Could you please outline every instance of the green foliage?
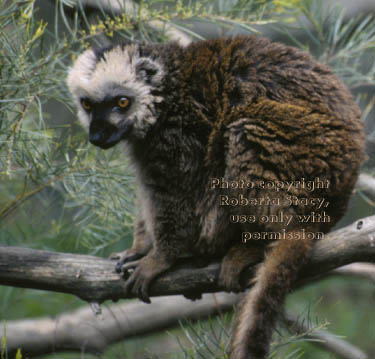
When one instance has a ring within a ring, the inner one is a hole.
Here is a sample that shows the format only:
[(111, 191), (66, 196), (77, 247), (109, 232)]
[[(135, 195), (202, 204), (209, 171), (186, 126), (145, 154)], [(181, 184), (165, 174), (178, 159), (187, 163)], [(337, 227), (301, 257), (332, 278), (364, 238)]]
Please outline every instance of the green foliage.
[(203, 358), (212, 358), (223, 359), (228, 358), (227, 353), (229, 348), (230, 334), (228, 330), (228, 325), (230, 322), (229, 317), (227, 314), (222, 317), (210, 318), (205, 322), (200, 322), (196, 323), (188, 322), (181, 324), (181, 328), (190, 345), (188, 346), (181, 343), (180, 338), (176, 338), (180, 345), (181, 350), (181, 354), (177, 355), (176, 358), (192, 359)]
[(16, 353), (16, 355), (15, 359), (22, 359), (22, 353), (21, 349), (18, 349)]
[[(343, 8), (338, 6), (324, 7), (322, 0), (313, 1), (311, 0), (302, 0), (299, 5), (299, 8), (304, 17), (300, 18), (300, 23), (299, 27), (306, 35), (310, 40), (309, 45), (302, 44), (290, 31), (293, 27), (283, 27), (297, 46), (314, 53), (320, 62), (331, 66), (348, 85), (357, 84), (363, 82), (375, 83), (375, 62), (363, 70), (363, 62), (365, 58), (374, 54), (375, 48), (375, 18), (373, 14), (366, 15), (360, 15), (350, 19), (346, 19), (346, 14)], [(301, 22), (307, 20), (308, 24)]]
[[(6, 326), (6, 322), (4, 322), (4, 334), (5, 334), (1, 339), (0, 355), (0, 359), (8, 359), (7, 346)], [(16, 351), (15, 359), (22, 359), (22, 352), (20, 348)]]
[[(102, 153), (88, 146), (86, 140), (71, 123), (55, 121), (45, 109), (46, 104), (57, 106), (56, 101), (67, 105), (69, 97), (64, 82), (66, 74), (66, 64), (76, 53), (75, 48), (91, 37), (80, 36), (76, 22), (60, 39), (57, 20), (54, 34), (50, 32), (45, 21), (35, 21), (35, 1), (17, 1), (5, 3), (0, 11), (1, 29), (0, 46), (2, 55), (0, 66), (1, 76), (0, 97), (1, 112), (0, 155), (0, 222), (7, 230), (2, 239), (6, 242), (16, 242), (37, 246), (36, 238), (51, 239), (51, 243), (64, 237), (68, 245), (73, 238), (80, 241), (75, 243), (76, 248), (84, 246), (96, 251), (105, 246), (104, 241), (110, 237), (127, 235), (132, 222), (133, 210), (133, 191), (130, 187), (132, 179), (126, 163), (113, 151)], [(111, 233), (101, 233), (93, 236), (97, 228), (111, 228)], [(35, 205), (43, 211), (32, 211)], [(104, 189), (104, 185), (108, 188), (113, 188), (113, 192)], [(43, 210), (49, 212), (47, 219)]]
[[(214, 318), (210, 318), (206, 321), (201, 321), (194, 323), (187, 321), (180, 324), (183, 333), (182, 337), (175, 337), (179, 344), (180, 349), (180, 353), (173, 357), (177, 359), (227, 359), (229, 353), (230, 333), (229, 329), (234, 316), (227, 313)], [(303, 317), (297, 319), (297, 322), (301, 321), (309, 329), (302, 333), (296, 334), (291, 334), (288, 332), (279, 330), (273, 341), (271, 348), (270, 359), (298, 359), (304, 357), (304, 352), (299, 343), (312, 342), (316, 341), (313, 337), (315, 333), (327, 328), (329, 324), (327, 321), (322, 321), (316, 318), (314, 321), (310, 318), (311, 313), (304, 313)]]
[(7, 343), (6, 330), (6, 326), (5, 328), (6, 323), (4, 323), (4, 332), (5, 334), (2, 339), (1, 346), (0, 359), (7, 359), (7, 355), (6, 348)]
[(274, 1), (270, 0), (219, 0), (213, 1), (209, 0), (197, 1), (155, 1), (140, 1), (138, 5), (134, 3), (122, 5), (120, 1), (117, 8), (109, 10), (105, 8), (102, 3), (98, 2), (100, 13), (93, 21), (89, 21), (84, 14), (82, 14), (86, 24), (86, 29), (81, 29), (81, 35), (85, 37), (90, 36), (104, 35), (111, 40), (118, 38), (137, 39), (147, 42), (165, 41), (168, 37), (168, 26), (193, 38), (200, 39), (204, 38), (193, 27), (188, 25), (192, 22), (197, 23), (201, 22), (213, 24), (228, 29), (235, 26), (247, 31), (258, 32), (251, 25), (272, 23), (289, 9), (289, 16), (296, 13), (290, 11), (297, 0)]

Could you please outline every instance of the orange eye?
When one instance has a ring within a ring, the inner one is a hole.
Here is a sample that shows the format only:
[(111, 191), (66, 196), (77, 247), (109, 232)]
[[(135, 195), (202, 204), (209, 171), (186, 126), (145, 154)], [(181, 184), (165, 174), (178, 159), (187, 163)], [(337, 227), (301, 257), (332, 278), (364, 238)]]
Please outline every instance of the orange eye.
[(129, 104), (129, 100), (125, 97), (121, 97), (118, 101), (117, 103), (120, 108), (126, 108)]
[(83, 99), (82, 98), (81, 103), (82, 107), (87, 111), (91, 110), (91, 105), (87, 100)]

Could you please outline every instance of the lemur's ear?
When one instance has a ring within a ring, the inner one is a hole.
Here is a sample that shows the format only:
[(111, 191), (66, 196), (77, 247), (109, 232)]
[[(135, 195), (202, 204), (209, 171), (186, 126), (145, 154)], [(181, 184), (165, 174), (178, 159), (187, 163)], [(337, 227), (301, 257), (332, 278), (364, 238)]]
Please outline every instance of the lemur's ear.
[(160, 64), (156, 62), (149, 58), (143, 57), (142, 57), (137, 60), (136, 65), (136, 69), (137, 77), (145, 82), (153, 85), (157, 85), (160, 81), (162, 77), (163, 71), (163, 70)]
[(77, 92), (83, 86), (81, 85), (88, 82), (96, 66), (97, 60), (95, 53), (92, 49), (89, 49), (79, 55), (72, 67), (69, 70), (67, 80), (67, 84), (69, 89), (71, 93), (78, 97)]

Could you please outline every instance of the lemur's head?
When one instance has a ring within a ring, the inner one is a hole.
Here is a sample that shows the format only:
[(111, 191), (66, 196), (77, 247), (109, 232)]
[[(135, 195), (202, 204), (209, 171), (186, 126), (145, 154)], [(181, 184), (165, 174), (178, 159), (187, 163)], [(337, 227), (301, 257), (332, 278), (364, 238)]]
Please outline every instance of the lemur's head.
[(154, 58), (140, 55), (139, 45), (132, 44), (94, 50), (87, 50), (78, 57), (68, 74), (67, 83), (78, 108), (78, 117), (83, 126), (88, 129), (90, 142), (104, 149), (110, 148), (122, 140), (131, 136), (135, 138), (143, 138), (149, 129), (157, 120), (155, 104), (161, 102), (162, 98), (158, 96), (165, 74), (162, 64)]

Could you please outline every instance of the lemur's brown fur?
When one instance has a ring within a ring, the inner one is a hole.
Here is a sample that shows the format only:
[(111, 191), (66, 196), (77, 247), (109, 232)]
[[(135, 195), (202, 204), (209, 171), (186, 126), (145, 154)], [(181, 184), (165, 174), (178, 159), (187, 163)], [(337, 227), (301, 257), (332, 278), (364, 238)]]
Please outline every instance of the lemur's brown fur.
[[(314, 243), (312, 239), (241, 241), (243, 232), (287, 232), (289, 236), (302, 237), (302, 232), (327, 232), (343, 215), (358, 175), (364, 147), (364, 133), (359, 110), (348, 91), (326, 66), (320, 65), (308, 53), (252, 35), (238, 37), (197, 42), (183, 48), (175, 44), (159, 45), (130, 45), (85, 54), (93, 63), (85, 76), (86, 87), (82, 90), (90, 100), (90, 79), (96, 77), (95, 84), (101, 84), (95, 71), (102, 71), (114, 61), (116, 51), (122, 53), (128, 67), (115, 66), (119, 79), (126, 70), (132, 73), (119, 82), (118, 86), (134, 93), (129, 112), (102, 134), (99, 127), (109, 119), (96, 117), (95, 111), (111, 93), (100, 95), (98, 88), (92, 98), (92, 112), (88, 125), (94, 143), (106, 148), (118, 142), (108, 139), (112, 132), (120, 131), (134, 164), (139, 185), (137, 222), (133, 248), (122, 253), (118, 268), (124, 271), (135, 268), (126, 283), (126, 290), (136, 292), (142, 300), (148, 301), (148, 286), (155, 277), (170, 268), (178, 258), (187, 254), (212, 258), (223, 258), (219, 281), (229, 290), (239, 289), (239, 275), (244, 268), (254, 261), (254, 255), (265, 256), (257, 270), (254, 285), (240, 305), (234, 328), (230, 359), (258, 359), (266, 357), (273, 329), (284, 300), (294, 281), (298, 270), (305, 262)], [(222, 178), (228, 181), (246, 180), (259, 184), (263, 181), (312, 181), (316, 178), (329, 182), (329, 187), (309, 191), (303, 188), (275, 191), (255, 186), (249, 189), (237, 190), (214, 188), (210, 185), (213, 178)], [(291, 223), (230, 223), (230, 214), (253, 214), (258, 219), (263, 215), (280, 214), (293, 215)], [(239, 196), (247, 198), (278, 198), (281, 205), (228, 206), (220, 205), (220, 195)], [(289, 194), (303, 198), (324, 198), (330, 206), (318, 209), (312, 205), (289, 205), (286, 199)], [(313, 212), (330, 215), (330, 222), (300, 224), (296, 215)], [(73, 67), (68, 83), (73, 94), (77, 94), (80, 85)], [(147, 102), (147, 119), (142, 123), (143, 104)]]

